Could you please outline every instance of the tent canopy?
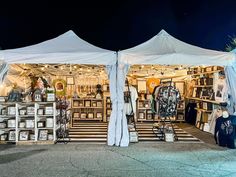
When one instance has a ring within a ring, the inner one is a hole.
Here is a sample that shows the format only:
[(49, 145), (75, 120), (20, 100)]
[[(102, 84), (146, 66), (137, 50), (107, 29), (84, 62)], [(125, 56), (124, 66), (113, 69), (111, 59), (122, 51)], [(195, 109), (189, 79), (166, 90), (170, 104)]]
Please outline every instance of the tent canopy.
[(221, 66), (232, 65), (232, 63), (235, 59), (235, 55), (231, 53), (227, 52), (223, 52), (206, 49), (191, 45), (181, 41), (173, 37), (163, 30), (161, 30), (158, 34), (149, 40), (139, 45), (129, 49), (123, 50), (118, 53), (119, 57), (119, 63), (134, 64), (172, 64), (195, 65), (216, 65)]
[(16, 63), (63, 63), (70, 64), (68, 63), (81, 64), (92, 64), (111, 65), (115, 64), (117, 60), (116, 57), (116, 53), (113, 51), (106, 50), (95, 46), (83, 40), (77, 36), (74, 32), (71, 30), (55, 38), (42, 42), (38, 44), (20, 48), (14, 49), (4, 50), (0, 51), (0, 59), (4, 61), (9, 64)]

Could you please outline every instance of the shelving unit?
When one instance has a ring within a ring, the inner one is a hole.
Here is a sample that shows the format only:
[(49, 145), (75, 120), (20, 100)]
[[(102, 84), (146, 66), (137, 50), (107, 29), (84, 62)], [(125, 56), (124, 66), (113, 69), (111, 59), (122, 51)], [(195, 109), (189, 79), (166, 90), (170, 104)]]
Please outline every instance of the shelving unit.
[(104, 97), (106, 98), (105, 101), (105, 107), (104, 105), (105, 111), (105, 115), (103, 116), (107, 119), (104, 121), (108, 122), (110, 119), (112, 109), (112, 105), (111, 101), (110, 96), (106, 96), (108, 97)]
[(148, 99), (144, 100), (138, 99), (137, 102), (137, 121), (154, 121), (154, 116), (151, 109), (151, 100)]
[(191, 75), (192, 79), (195, 84), (195, 85), (191, 86), (193, 87), (193, 91), (192, 96), (188, 97), (185, 98), (188, 100), (193, 100), (197, 103), (197, 107), (195, 108), (197, 111), (197, 115), (196, 122), (195, 126), (200, 129), (204, 131), (204, 127), (208, 122), (208, 118), (214, 108), (222, 102), (216, 101), (214, 100), (215, 94), (214, 86), (215, 84), (215, 74), (220, 73), (218, 72), (223, 71), (223, 68), (217, 67), (217, 69), (216, 69), (212, 67), (208, 67), (206, 68), (194, 68), (194, 73), (190, 72), (189, 75)]
[[(0, 129), (0, 142), (3, 143), (14, 142), (12, 143), (21, 144), (34, 143), (36, 144), (41, 142), (44, 143), (54, 143), (56, 140), (56, 123), (55, 119), (56, 115), (56, 109), (55, 102), (32, 102), (28, 103), (18, 102), (16, 103), (0, 103), (1, 116), (0, 117), (0, 125), (2, 125)], [(15, 132), (10, 131), (16, 131)]]
[(104, 106), (103, 99), (89, 98), (79, 98), (77, 99), (72, 99), (72, 120), (73, 118), (72, 123), (77, 120), (97, 120), (101, 121), (103, 120), (104, 110)]

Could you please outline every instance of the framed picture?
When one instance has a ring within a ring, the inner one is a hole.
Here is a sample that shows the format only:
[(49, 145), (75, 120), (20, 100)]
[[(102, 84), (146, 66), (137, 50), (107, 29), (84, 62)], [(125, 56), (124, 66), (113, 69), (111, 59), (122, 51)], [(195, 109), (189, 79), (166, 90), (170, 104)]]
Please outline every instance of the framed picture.
[(74, 107), (78, 107), (79, 105), (79, 101), (75, 100), (73, 100), (73, 105)]
[(85, 102), (85, 107), (91, 107), (91, 101), (87, 100)]
[(20, 109), (19, 112), (20, 115), (26, 115), (26, 109)]
[(92, 102), (92, 107), (97, 107), (97, 103), (96, 102)]
[(56, 93), (57, 96), (65, 96), (66, 92), (66, 85), (67, 85), (65, 80), (61, 79), (57, 79), (53, 81), (53, 83)]
[(19, 140), (22, 141), (27, 141), (29, 138), (29, 131), (20, 131), (19, 136)]
[(107, 109), (107, 115), (110, 116), (111, 114), (111, 109)]
[(144, 119), (145, 115), (144, 117), (144, 112), (139, 112), (139, 119)]
[(88, 118), (94, 118), (94, 113), (88, 113)]
[(16, 135), (15, 131), (9, 131), (8, 140), (11, 141), (15, 141), (16, 139)]
[(34, 115), (35, 109), (36, 108), (29, 106), (31, 107), (27, 107), (27, 115)]
[(37, 127), (40, 128), (44, 128), (45, 126), (45, 121), (38, 121), (37, 123)]
[(97, 112), (96, 114), (96, 118), (102, 118), (102, 113), (101, 112)]
[(48, 130), (39, 130), (39, 132), (38, 139), (42, 141), (45, 140), (49, 139), (48, 138)]
[(73, 114), (73, 118), (79, 118), (80, 115), (79, 112), (74, 112)]
[(85, 113), (81, 113), (81, 118), (86, 118), (87, 114)]
[(74, 77), (67, 77), (66, 79), (67, 85), (74, 85)]
[(102, 101), (97, 101), (97, 107), (102, 107)]
[(26, 128), (34, 128), (34, 124), (35, 124), (34, 120), (30, 119), (26, 119), (28, 120), (25, 120), (26, 126)]
[(8, 115), (15, 115), (16, 113), (16, 108), (11, 106), (9, 107), (8, 108)]
[(38, 108), (37, 114), (39, 115), (43, 115), (44, 113), (44, 109), (40, 108), (39, 110)]

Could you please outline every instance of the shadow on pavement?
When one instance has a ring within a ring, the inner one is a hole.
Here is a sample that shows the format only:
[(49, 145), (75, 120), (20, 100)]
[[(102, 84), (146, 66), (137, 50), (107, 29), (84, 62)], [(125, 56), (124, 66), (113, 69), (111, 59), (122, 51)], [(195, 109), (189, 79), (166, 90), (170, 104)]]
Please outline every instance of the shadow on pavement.
[(16, 147), (16, 145), (12, 144), (4, 144), (0, 145), (0, 151), (4, 151), (4, 150)]
[(8, 154), (0, 155), (0, 164), (3, 164), (11, 162), (17, 160), (28, 157), (32, 155), (40, 153), (46, 151), (46, 149), (40, 149), (38, 150), (33, 150), (24, 152), (20, 152)]

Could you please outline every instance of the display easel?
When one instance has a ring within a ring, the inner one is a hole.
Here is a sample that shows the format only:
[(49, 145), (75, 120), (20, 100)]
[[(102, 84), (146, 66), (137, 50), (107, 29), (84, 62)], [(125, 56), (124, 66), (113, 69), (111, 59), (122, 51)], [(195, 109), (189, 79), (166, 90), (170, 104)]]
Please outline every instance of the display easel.
[[(161, 132), (161, 136), (160, 138), (161, 140), (165, 140), (165, 133), (171, 133), (172, 131), (175, 140), (177, 140), (178, 139), (176, 134), (174, 128), (172, 121), (170, 117), (170, 115), (168, 115), (168, 111), (167, 109), (169, 108), (170, 104), (169, 100), (165, 100), (167, 101), (166, 107), (164, 107), (164, 114), (160, 115), (158, 116), (160, 116), (160, 120), (158, 124), (153, 123), (153, 131), (157, 136), (159, 132), (160, 134)], [(161, 84), (168, 84), (170, 85), (162, 86), (163, 87), (169, 87), (167, 88), (168, 92), (168, 99), (170, 96), (170, 88), (173, 87), (172, 84), (172, 79), (169, 80), (171, 81), (167, 81), (163, 82), (161, 80)], [(169, 123), (171, 128), (170, 130), (168, 129), (167, 128), (167, 123)], [(156, 130), (158, 131), (155, 131)]]

